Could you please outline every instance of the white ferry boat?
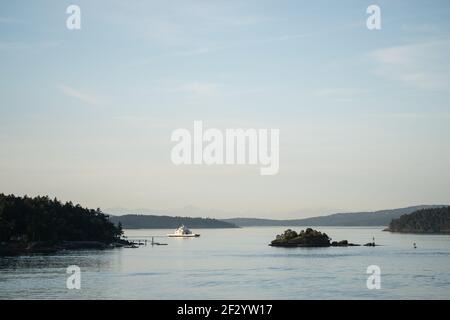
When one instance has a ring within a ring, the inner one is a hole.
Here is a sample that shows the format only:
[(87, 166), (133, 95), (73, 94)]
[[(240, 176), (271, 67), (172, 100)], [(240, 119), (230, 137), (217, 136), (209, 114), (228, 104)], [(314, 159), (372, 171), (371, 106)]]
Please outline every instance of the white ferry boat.
[(176, 231), (172, 234), (167, 234), (167, 236), (172, 237), (199, 237), (200, 235), (201, 234), (196, 234), (191, 232), (188, 228), (183, 225), (182, 226), (175, 230)]

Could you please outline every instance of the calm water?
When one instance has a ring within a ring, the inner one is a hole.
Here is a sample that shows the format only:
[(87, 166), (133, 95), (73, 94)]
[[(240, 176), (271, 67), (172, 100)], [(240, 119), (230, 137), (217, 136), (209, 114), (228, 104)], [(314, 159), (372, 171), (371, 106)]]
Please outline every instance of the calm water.
[[(316, 248), (272, 248), (267, 245), (275, 236), (287, 228), (273, 227), (258, 228), (193, 230), (201, 233), (201, 237), (192, 239), (155, 238), (155, 241), (168, 243), (168, 246), (149, 246), (136, 249), (119, 249), (100, 251), (77, 251), (45, 256), (32, 256), (9, 258), (0, 258), (0, 299), (235, 299), (450, 299), (450, 236), (432, 235), (405, 235), (382, 232), (380, 228), (349, 228), (323, 227), (317, 228), (336, 240), (346, 239), (356, 243), (367, 243), (374, 237), (381, 247)], [(66, 285), (66, 268), (70, 265), (81, 266), (81, 290), (67, 290)], [(368, 290), (366, 286), (367, 275), (366, 270), (369, 265), (379, 265), (381, 273), (381, 290)], [(143, 238), (154, 235), (165, 235), (170, 230), (126, 230), (128, 237)], [(415, 241), (418, 248), (412, 249)]]

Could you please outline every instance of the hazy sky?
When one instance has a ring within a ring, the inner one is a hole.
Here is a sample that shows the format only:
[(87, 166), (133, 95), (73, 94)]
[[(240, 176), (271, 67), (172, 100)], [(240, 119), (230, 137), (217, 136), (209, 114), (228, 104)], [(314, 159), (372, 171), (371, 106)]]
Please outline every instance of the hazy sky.
[[(372, 210), (422, 204), (450, 204), (450, 4), (449, 0), (343, 1), (110, 1), (0, 1), (0, 192), (21, 195), (49, 195), (90, 207), (135, 209), (146, 208), (150, 213), (167, 212), (215, 217), (254, 216), (279, 218), (308, 216), (343, 211)], [(202, 120), (207, 128), (280, 128), (280, 172), (274, 176), (260, 176), (258, 166), (174, 166), (170, 159), (172, 130), (183, 127), (192, 130), (193, 120)], [(366, 27), (366, 9), (371, 3), (381, 6), (382, 30), (370, 32)], [(81, 6), (81, 30), (68, 30), (66, 9), (71, 3)]]

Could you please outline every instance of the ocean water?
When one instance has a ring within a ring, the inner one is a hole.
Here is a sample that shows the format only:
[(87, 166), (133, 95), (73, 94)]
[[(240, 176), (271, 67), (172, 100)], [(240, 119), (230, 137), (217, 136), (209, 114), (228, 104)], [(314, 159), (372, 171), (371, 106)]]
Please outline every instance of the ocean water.
[[(362, 244), (372, 241), (373, 236), (380, 247), (282, 248), (269, 247), (268, 243), (279, 233), (283, 232), (286, 227), (256, 227), (236, 229), (208, 229), (192, 230), (201, 234), (200, 238), (182, 239), (164, 237), (170, 230), (126, 230), (126, 236), (151, 239), (155, 235), (155, 241), (164, 242), (167, 246), (142, 246), (137, 249), (115, 249), (99, 251), (71, 251), (55, 254), (0, 258), (0, 299), (450, 299), (450, 235), (432, 235), (396, 234), (381, 232), (382, 228), (317, 227), (335, 240), (344, 240)], [(69, 290), (66, 286), (67, 277), (66, 268), (70, 265), (78, 265), (81, 269), (81, 290)], [(373, 290), (367, 288), (367, 267), (375, 264), (381, 268), (381, 288)], [(417, 249), (413, 249), (413, 243), (417, 243)], [(298, 231), (298, 227), (291, 228)]]

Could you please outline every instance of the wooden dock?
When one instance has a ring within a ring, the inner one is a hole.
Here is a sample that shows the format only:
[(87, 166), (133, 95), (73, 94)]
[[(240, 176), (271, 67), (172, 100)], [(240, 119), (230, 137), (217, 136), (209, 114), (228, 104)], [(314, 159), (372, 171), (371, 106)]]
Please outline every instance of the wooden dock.
[(139, 246), (147, 246), (148, 242), (153, 246), (156, 245), (168, 245), (167, 243), (163, 243), (155, 242), (154, 240), (154, 236), (151, 237), (151, 241), (150, 243), (148, 239), (145, 239), (131, 238), (132, 239), (126, 238), (127, 242), (128, 240), (132, 245)]
[(147, 246), (147, 239), (134, 239), (130, 240), (127, 240), (130, 242), (135, 245), (141, 246), (142, 245)]

